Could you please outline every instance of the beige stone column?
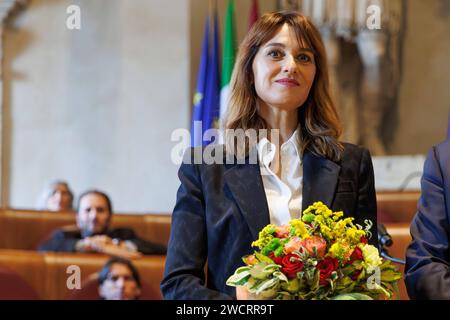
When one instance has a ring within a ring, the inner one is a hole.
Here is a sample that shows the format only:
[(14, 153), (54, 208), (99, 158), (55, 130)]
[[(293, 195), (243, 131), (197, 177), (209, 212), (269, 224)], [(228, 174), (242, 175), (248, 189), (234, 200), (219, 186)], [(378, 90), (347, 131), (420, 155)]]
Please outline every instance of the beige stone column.
[(6, 122), (8, 120), (5, 116), (6, 112), (5, 109), (4, 80), (3, 76), (4, 64), (3, 54), (4, 32), (5, 26), (10, 20), (14, 18), (17, 13), (25, 9), (26, 6), (29, 2), (29, 0), (0, 0), (0, 207), (4, 208), (8, 206), (9, 177), (8, 170), (9, 165), (8, 163), (9, 155), (7, 154), (9, 149), (6, 144), (5, 137), (7, 137), (9, 133), (7, 131), (8, 126)]

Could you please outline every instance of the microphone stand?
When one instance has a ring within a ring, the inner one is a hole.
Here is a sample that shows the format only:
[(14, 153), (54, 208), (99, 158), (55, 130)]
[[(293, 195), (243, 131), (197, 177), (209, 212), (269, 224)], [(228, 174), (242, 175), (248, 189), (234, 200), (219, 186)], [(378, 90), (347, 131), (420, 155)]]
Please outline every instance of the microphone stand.
[(382, 246), (380, 251), (380, 255), (384, 258), (392, 261), (393, 262), (398, 263), (404, 265), (406, 264), (406, 261), (390, 256), (387, 250), (384, 246)]
[(394, 257), (390, 256), (390, 255), (386, 247), (388, 247), (392, 246), (393, 242), (392, 238), (388, 232), (383, 224), (378, 224), (378, 238), (380, 255), (384, 258), (396, 263), (398, 263), (403, 265), (407, 264), (405, 260), (398, 259)]

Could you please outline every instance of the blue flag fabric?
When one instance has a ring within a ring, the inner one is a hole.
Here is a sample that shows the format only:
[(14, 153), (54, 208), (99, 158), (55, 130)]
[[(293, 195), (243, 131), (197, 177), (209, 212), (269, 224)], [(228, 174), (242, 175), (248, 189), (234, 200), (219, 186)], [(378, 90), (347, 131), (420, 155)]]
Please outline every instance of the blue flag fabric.
[(206, 17), (204, 30), (204, 34), (201, 55), (199, 67), (197, 76), (197, 80), (196, 91), (193, 98), (193, 109), (191, 131), (191, 146), (197, 146), (202, 145), (202, 139), (203, 133), (200, 127), (195, 122), (203, 121), (203, 113), (205, 102), (205, 98), (207, 78), (208, 67), (209, 53), (209, 19), (210, 18)]
[(209, 17), (206, 18), (204, 36), (200, 64), (197, 79), (197, 85), (196, 92), (194, 96), (194, 105), (191, 130), (191, 146), (197, 146), (206, 145), (212, 142), (203, 140), (203, 136), (206, 130), (216, 127), (216, 123), (219, 119), (220, 107), (220, 85), (219, 62), (219, 34), (217, 13), (215, 11), (212, 35), (212, 42), (210, 46), (210, 38)]

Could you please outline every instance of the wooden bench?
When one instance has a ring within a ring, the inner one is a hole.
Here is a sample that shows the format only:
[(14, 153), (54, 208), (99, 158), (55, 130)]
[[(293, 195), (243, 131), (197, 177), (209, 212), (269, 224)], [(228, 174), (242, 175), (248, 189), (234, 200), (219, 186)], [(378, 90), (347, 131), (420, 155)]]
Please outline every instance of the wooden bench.
[[(24, 210), (4, 209), (0, 211), (0, 248), (12, 249), (35, 250), (38, 244), (54, 230), (63, 226), (76, 224), (76, 213), (68, 212), (56, 212)], [(133, 229), (141, 237), (150, 241), (167, 245), (170, 234), (170, 230), (171, 216), (166, 214), (159, 215), (157, 214), (133, 215), (129, 214), (114, 214), (112, 220), (112, 227), (128, 227)]]
[[(104, 264), (110, 257), (98, 254), (45, 253), (40, 253), (31, 251), (11, 250), (0, 249), (0, 266), (9, 268), (14, 271), (26, 281), (39, 295), (41, 299), (63, 299), (71, 294), (67, 286), (68, 277), (72, 275), (67, 273), (67, 268), (72, 265), (80, 266), (81, 274), (81, 283), (91, 275), (99, 271)], [(141, 280), (151, 287), (158, 294), (153, 299), (162, 299), (159, 286), (162, 279), (164, 270), (165, 256), (146, 256), (133, 261), (140, 274)]]

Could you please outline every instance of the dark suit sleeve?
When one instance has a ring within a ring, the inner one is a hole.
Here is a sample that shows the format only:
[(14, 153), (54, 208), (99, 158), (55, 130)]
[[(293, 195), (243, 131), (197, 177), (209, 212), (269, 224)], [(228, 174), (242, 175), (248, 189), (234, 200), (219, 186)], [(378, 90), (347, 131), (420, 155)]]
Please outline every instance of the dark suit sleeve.
[(49, 240), (46, 241), (38, 246), (38, 251), (45, 251), (66, 252), (75, 252), (75, 244), (79, 239), (67, 236), (65, 232), (61, 230), (56, 230), (51, 236)]
[(136, 237), (133, 241), (136, 245), (138, 251), (146, 255), (150, 255), (153, 254), (158, 255), (162, 255), (166, 254), (166, 249), (163, 245), (145, 240), (138, 237)]
[(377, 218), (377, 209), (376, 194), (374, 180), (374, 172), (371, 157), (369, 152), (367, 149), (363, 149), (360, 163), (359, 174), (358, 194), (356, 223), (357, 223), (364, 227), (365, 225), (365, 221), (371, 221), (373, 225), (371, 229), (372, 236), (368, 242), (378, 248)]
[(450, 275), (449, 232), (450, 228), (445, 206), (445, 185), (442, 170), (439, 164), (438, 159), (437, 149), (433, 148), (429, 153), (425, 162), (421, 185), (422, 193), (418, 203), (418, 210), (411, 224), (411, 229), (412, 241), (407, 250), (406, 257), (406, 265), (405, 280), (409, 296), (413, 299), (450, 299)]
[(171, 233), (165, 267), (164, 277), (161, 283), (161, 290), (165, 299), (232, 299), (227, 295), (204, 287), (205, 281), (204, 268), (207, 257), (207, 242), (205, 212), (205, 206), (199, 170), (196, 165), (182, 163), (178, 174), (181, 182), (177, 195), (177, 201), (172, 216)]

